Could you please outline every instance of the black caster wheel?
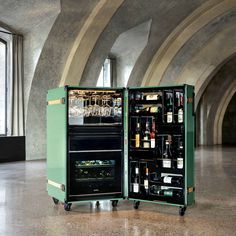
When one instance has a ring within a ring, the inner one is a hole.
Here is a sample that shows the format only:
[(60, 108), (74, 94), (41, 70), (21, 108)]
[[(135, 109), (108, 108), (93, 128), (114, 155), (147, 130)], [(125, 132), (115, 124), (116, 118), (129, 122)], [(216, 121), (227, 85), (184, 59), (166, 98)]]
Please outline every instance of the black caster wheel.
[(179, 214), (180, 216), (184, 216), (186, 209), (186, 207), (180, 207), (179, 210)]
[(54, 203), (56, 206), (59, 202), (59, 200), (53, 197), (52, 198)]
[(69, 203), (65, 202), (64, 205), (64, 210), (66, 211), (70, 211), (72, 203)]
[(133, 207), (135, 208), (133, 209), (138, 209), (140, 204), (140, 201), (134, 201)]
[(117, 207), (118, 203), (118, 200), (112, 200), (112, 207)]
[(98, 208), (100, 206), (100, 202), (98, 201), (96, 201), (96, 207)]

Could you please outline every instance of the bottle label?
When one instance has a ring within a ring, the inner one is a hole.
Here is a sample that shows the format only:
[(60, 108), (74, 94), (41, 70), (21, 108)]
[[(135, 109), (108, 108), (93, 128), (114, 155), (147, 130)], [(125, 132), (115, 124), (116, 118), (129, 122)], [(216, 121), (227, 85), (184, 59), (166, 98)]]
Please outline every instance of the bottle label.
[(148, 180), (144, 180), (144, 188), (147, 189), (148, 189), (149, 183), (148, 185)]
[(163, 162), (163, 168), (171, 168), (171, 159), (164, 159)]
[(177, 168), (179, 169), (183, 169), (183, 158), (177, 158)]
[(183, 123), (183, 110), (181, 109), (179, 109), (178, 114), (178, 123)]
[(140, 147), (140, 136), (141, 135), (137, 134), (135, 136), (135, 147), (138, 148)]
[(135, 193), (139, 193), (139, 184), (137, 183), (133, 183), (133, 192)]
[(150, 107), (150, 113), (157, 113), (158, 109), (157, 107)]
[(172, 112), (167, 112), (167, 123), (172, 123), (173, 121), (172, 116)]
[(150, 148), (150, 143), (148, 141), (144, 141), (143, 144), (143, 148)]
[(164, 190), (164, 196), (171, 197), (173, 196), (173, 191), (171, 190)]
[(153, 93), (153, 95), (151, 94), (147, 95), (146, 96), (146, 100), (157, 100), (158, 99), (158, 95), (154, 95)]
[(151, 148), (155, 148), (155, 139), (151, 139)]
[(165, 176), (163, 180), (164, 184), (165, 183), (171, 184), (172, 177), (168, 176)]
[(139, 173), (139, 168), (137, 166), (135, 169), (135, 174), (138, 175)]

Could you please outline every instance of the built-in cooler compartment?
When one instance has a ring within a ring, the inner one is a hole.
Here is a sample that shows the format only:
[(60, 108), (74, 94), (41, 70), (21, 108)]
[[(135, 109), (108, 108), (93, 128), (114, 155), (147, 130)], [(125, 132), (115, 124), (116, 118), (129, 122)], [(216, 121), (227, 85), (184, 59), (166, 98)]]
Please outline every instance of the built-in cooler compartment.
[(71, 153), (69, 163), (70, 166), (69, 171), (70, 180), (68, 184), (69, 184), (69, 198), (84, 199), (88, 197), (98, 197), (96, 198), (107, 196), (118, 197), (122, 197), (122, 166), (121, 162), (122, 158), (122, 151), (88, 151), (84, 152)]

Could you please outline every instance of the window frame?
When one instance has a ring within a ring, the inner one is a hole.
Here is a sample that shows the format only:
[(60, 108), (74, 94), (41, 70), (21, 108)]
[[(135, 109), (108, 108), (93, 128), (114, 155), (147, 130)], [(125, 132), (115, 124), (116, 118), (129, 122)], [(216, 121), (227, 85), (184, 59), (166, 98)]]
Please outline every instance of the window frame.
[(5, 105), (4, 109), (5, 117), (5, 128), (4, 132), (6, 133), (0, 133), (0, 136), (6, 136), (7, 134), (7, 87), (8, 87), (7, 83), (8, 71), (7, 72), (8, 68), (7, 64), (8, 57), (7, 52), (8, 54), (8, 42), (2, 38), (0, 36), (0, 43), (3, 43), (5, 46)]

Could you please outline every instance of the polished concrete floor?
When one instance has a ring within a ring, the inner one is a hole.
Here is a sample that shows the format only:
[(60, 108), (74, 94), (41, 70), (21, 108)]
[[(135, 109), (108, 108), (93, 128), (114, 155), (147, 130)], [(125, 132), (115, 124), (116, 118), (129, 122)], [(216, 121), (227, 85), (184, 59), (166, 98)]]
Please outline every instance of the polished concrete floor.
[(119, 203), (117, 209), (112, 209), (109, 201), (102, 202), (99, 208), (95, 208), (95, 204), (85, 203), (77, 205), (72, 205), (71, 212), (65, 212), (62, 205), (55, 206), (46, 191), (46, 165), (45, 161), (40, 161), (22, 162), (6, 164), (0, 164), (0, 235), (14, 236), (29, 235), (46, 235), (50, 236), (65, 235), (104, 235), (108, 236), (115, 235), (127, 235), (141, 236), (164, 235), (215, 235), (231, 236), (236, 235), (236, 148), (227, 148), (215, 147), (213, 148), (201, 148), (196, 150), (196, 204), (188, 208), (184, 217), (179, 217), (177, 207), (170, 207), (153, 204), (141, 203), (139, 210), (134, 210), (131, 202), (125, 201)]

